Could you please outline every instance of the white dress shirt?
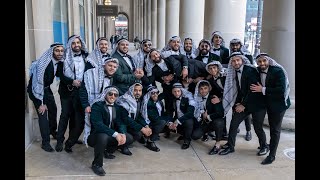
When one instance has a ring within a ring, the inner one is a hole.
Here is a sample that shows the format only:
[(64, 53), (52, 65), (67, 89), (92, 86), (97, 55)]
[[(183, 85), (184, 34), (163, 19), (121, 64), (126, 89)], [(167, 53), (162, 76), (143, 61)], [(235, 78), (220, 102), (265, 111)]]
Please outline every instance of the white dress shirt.
[(83, 60), (82, 56), (75, 56), (77, 57), (73, 57), (75, 68), (75, 73), (76, 79), (82, 81), (83, 77), (84, 70), (85, 66), (84, 60)]

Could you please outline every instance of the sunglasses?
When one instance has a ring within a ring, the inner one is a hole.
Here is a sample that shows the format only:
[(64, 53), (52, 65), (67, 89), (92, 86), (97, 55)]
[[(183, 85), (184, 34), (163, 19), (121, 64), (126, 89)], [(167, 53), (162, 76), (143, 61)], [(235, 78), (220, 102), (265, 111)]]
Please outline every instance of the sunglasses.
[(202, 45), (199, 47), (204, 48), (208, 48), (210, 46), (206, 44), (207, 45)]
[(107, 94), (108, 96), (112, 96), (115, 95), (113, 96), (118, 97), (118, 94), (117, 93), (109, 92)]
[(153, 44), (144, 44), (144, 47), (149, 47)]
[(151, 95), (158, 94), (160, 93), (158, 92), (151, 92)]

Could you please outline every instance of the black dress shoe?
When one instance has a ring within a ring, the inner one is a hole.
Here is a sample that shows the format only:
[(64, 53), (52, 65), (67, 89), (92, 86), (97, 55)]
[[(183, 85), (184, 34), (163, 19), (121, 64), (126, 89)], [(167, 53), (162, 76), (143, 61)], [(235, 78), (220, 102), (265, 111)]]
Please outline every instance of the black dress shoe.
[(170, 138), (170, 131), (168, 130), (169, 131), (165, 131), (164, 136), (166, 138)]
[(68, 153), (72, 153), (73, 151), (71, 146), (67, 145), (66, 144), (64, 150)]
[(219, 155), (226, 155), (230, 153), (233, 153), (234, 151), (234, 149), (233, 149), (229, 147), (225, 149), (220, 152), (219, 151)]
[(190, 145), (190, 142), (184, 142), (181, 147), (181, 149), (188, 149)]
[(92, 168), (93, 172), (98, 175), (101, 176), (105, 176), (106, 173), (103, 168), (94, 164), (93, 163)]
[(138, 141), (139, 143), (144, 144), (146, 143), (146, 141), (144, 137), (142, 136)]
[(155, 142), (147, 142), (146, 145), (147, 148), (153, 151), (158, 152), (161, 150), (156, 146)]
[(121, 148), (120, 151), (121, 153), (127, 155), (131, 156), (132, 154), (130, 151), (127, 146), (125, 146)]
[(269, 146), (266, 146), (262, 148), (258, 151), (257, 156), (259, 156), (266, 155), (269, 151)]
[(54, 150), (49, 143), (45, 143), (47, 144), (42, 144), (41, 147), (42, 149), (48, 152), (53, 152)]
[(104, 158), (109, 159), (113, 159), (116, 157), (112, 154), (107, 152), (107, 150), (105, 150), (104, 153)]
[(61, 152), (63, 149), (63, 143), (61, 142), (57, 142), (57, 145), (56, 143), (55, 149), (57, 152)]
[(213, 131), (214, 132), (209, 132), (208, 135), (209, 136), (213, 138), (214, 136), (215, 138), (215, 132)]
[(201, 140), (205, 142), (208, 141), (208, 135), (207, 134), (203, 135), (203, 136)]
[(251, 131), (247, 131), (245, 138), (246, 141), (250, 141), (252, 138)]
[(213, 155), (218, 153), (221, 148), (216, 146), (215, 145), (209, 153), (209, 155)]
[(275, 157), (273, 156), (268, 156), (260, 163), (263, 165), (271, 164), (275, 159)]

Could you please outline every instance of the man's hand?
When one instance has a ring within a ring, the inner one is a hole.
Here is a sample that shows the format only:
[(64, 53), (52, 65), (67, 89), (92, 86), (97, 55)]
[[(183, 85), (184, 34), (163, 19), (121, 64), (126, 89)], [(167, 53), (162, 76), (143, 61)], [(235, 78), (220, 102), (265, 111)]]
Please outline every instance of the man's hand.
[(85, 113), (91, 113), (91, 107), (89, 106), (85, 108)]
[(262, 88), (263, 86), (258, 82), (256, 83), (259, 85), (253, 84), (250, 85), (250, 90), (253, 92), (262, 92)]
[(183, 68), (182, 71), (181, 76), (182, 74), (182, 79), (185, 79), (188, 75), (188, 68)]
[(202, 115), (203, 119), (207, 119), (208, 116), (207, 111), (207, 109)]
[(215, 95), (213, 95), (211, 101), (212, 104), (216, 104), (220, 102), (220, 99)]
[(237, 102), (235, 109), (236, 112), (239, 113), (244, 111), (245, 109), (245, 108), (242, 104), (238, 103)]
[(152, 133), (152, 131), (149, 127), (145, 128), (147, 127), (143, 127), (141, 130), (142, 133), (146, 136), (150, 136)]
[(44, 104), (42, 105), (40, 105), (40, 107), (38, 109), (39, 114), (43, 115), (44, 114), (46, 110), (48, 110), (46, 105)]
[(140, 68), (139, 68), (135, 70), (134, 74), (137, 79), (141, 79), (144, 75), (144, 71)]
[(126, 142), (126, 138), (125, 134), (118, 133), (117, 137), (116, 135), (116, 140), (118, 141), (118, 145), (122, 145)]
[(73, 80), (73, 81), (72, 85), (76, 87), (80, 87), (81, 83), (81, 81), (79, 80)]

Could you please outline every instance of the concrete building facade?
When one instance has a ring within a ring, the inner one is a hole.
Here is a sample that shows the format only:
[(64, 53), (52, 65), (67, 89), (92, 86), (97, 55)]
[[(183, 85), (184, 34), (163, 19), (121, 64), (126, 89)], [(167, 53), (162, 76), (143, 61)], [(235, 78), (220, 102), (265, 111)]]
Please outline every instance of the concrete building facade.
[[(238, 38), (244, 41), (246, 10), (246, 6), (247, 0), (201, 0), (197, 1), (193, 0), (25, 0), (25, 82), (26, 85), (29, 79), (29, 68), (32, 61), (40, 57), (43, 52), (54, 42), (58, 41), (66, 44), (67, 39), (70, 35), (77, 34), (81, 35), (86, 42), (90, 52), (94, 48), (97, 37), (104, 36), (108, 38), (115, 33), (115, 17), (96, 17), (96, 5), (100, 5), (110, 3), (118, 6), (118, 13), (127, 17), (127, 36), (130, 42), (137, 36), (141, 39), (147, 38), (153, 40), (153, 46), (159, 49), (163, 48), (171, 36), (176, 35), (180, 36), (181, 38), (190, 37), (194, 39), (196, 44), (203, 38), (210, 39), (212, 31), (220, 30), (228, 47), (231, 39)], [(295, 83), (295, 24), (294, 20), (295, 8), (295, 2), (288, 0), (270, 0), (264, 2), (264, 8), (262, 21), (261, 44), (261, 52), (267, 52), (286, 68), (288, 73), (291, 87), (291, 91), (290, 96), (293, 102), (294, 109)], [(25, 108), (25, 148), (37, 137), (39, 137), (39, 129), (36, 115), (32, 101), (29, 100), (26, 93)], [(57, 83), (51, 86), (57, 87)]]

